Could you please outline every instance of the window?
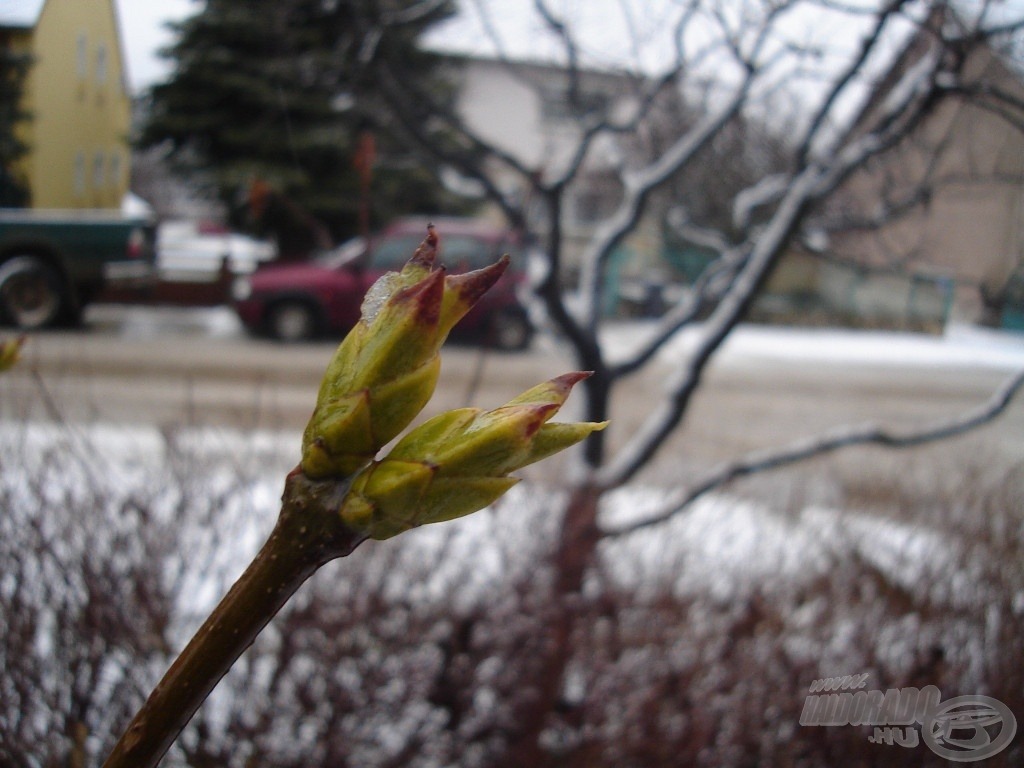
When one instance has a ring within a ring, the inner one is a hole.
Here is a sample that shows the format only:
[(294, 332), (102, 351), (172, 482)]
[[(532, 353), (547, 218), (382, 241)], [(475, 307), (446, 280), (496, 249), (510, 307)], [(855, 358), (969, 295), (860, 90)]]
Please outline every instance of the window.
[(78, 34), (76, 53), (76, 64), (77, 74), (80, 79), (85, 79), (88, 74), (88, 41), (85, 32)]
[(103, 152), (97, 152), (94, 157), (93, 164), (93, 185), (96, 190), (100, 189), (104, 186), (105, 176), (105, 157)]
[(74, 163), (73, 180), (73, 191), (76, 196), (81, 196), (85, 193), (86, 183), (86, 179), (85, 160), (84, 153), (78, 152), (75, 157)]
[(591, 226), (601, 223), (615, 212), (623, 197), (622, 183), (611, 172), (593, 172), (585, 175), (572, 189), (570, 196), (571, 221), (578, 226)]
[[(496, 260), (496, 247), (476, 237), (461, 235), (445, 237), (442, 232), (442, 243), (441, 262), (448, 267), (460, 270), (482, 268)], [(410, 258), (423, 239), (420, 235), (399, 235), (380, 240), (375, 246), (372, 256), (373, 265), (379, 269), (400, 270)]]
[(372, 256), (372, 260), (375, 267), (382, 269), (396, 270), (401, 268), (409, 259), (422, 240), (422, 237), (405, 235), (384, 239), (375, 245)]
[(121, 154), (115, 150), (110, 154), (109, 161), (109, 182), (111, 186), (115, 188), (121, 184)]
[(106, 85), (108, 64), (107, 59), (107, 49), (105, 44), (101, 43), (97, 46), (96, 57), (96, 83), (101, 86)]
[(559, 88), (549, 88), (542, 91), (541, 98), (542, 115), (545, 120), (554, 122), (565, 121), (574, 121), (586, 116), (607, 114), (610, 107), (610, 97), (606, 94), (595, 91), (582, 91), (575, 94), (575, 99), (570, 98), (572, 94), (567, 91)]

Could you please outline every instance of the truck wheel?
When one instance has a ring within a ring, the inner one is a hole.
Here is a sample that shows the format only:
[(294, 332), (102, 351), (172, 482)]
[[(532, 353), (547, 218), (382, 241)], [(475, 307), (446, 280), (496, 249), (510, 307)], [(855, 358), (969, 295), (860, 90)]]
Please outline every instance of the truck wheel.
[(6, 321), (22, 329), (31, 330), (42, 328), (52, 324), (62, 312), (63, 296), (60, 278), (53, 268), (37, 257), (25, 255), (12, 258), (0, 265), (0, 308)]
[(296, 342), (308, 340), (316, 334), (318, 328), (317, 317), (312, 307), (300, 301), (283, 301), (271, 306), (267, 320), (267, 329), (272, 337), (282, 342)]

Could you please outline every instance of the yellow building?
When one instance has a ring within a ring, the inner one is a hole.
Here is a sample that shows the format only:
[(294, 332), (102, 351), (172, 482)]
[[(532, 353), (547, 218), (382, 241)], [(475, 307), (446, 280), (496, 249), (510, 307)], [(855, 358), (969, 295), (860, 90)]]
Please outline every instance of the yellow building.
[(33, 63), (25, 85), (24, 106), (33, 117), (22, 125), (23, 138), (31, 149), (17, 170), (28, 182), (33, 208), (119, 208), (128, 189), (130, 154), (128, 142), (131, 109), (118, 26), (113, 0), (5, 0), (0, 6), (0, 43), (31, 53)]

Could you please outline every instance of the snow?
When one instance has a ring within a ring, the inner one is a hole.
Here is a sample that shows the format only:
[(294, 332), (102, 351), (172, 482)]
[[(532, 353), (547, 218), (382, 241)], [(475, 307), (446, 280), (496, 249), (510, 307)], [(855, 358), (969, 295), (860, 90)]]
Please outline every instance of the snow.
[[(702, 594), (713, 600), (731, 600), (776, 576), (797, 584), (823, 575), (853, 553), (904, 585), (946, 583), (953, 604), (978, 599), (976, 575), (963, 567), (964, 545), (929, 528), (850, 510), (816, 507), (786, 514), (763, 504), (721, 493), (708, 495), (663, 526), (608, 541), (602, 547), (606, 577), (638, 590), (668, 586), (678, 594)], [(215, 600), (227, 571), (255, 550), (277, 512), (283, 477), (299, 457), (299, 433), (217, 428), (95, 424), (53, 424), (14, 420), (0, 423), (0, 451), (19, 459), (5, 468), (9, 474), (25, 466), (48, 467), (47, 474), (66, 483), (66, 489), (50, 488), (51, 493), (74, 500), (98, 483), (113, 507), (141, 490), (167, 487), (165, 500), (158, 492), (153, 498), (157, 514), (170, 513), (180, 501), (169, 483), (197, 477), (201, 488), (225, 494), (226, 518), (237, 520), (228, 552), (207, 553), (206, 567), (188, 585), (188, 613), (200, 611)], [(424, 528), (398, 540), (392, 556), (375, 565), (388, 594), (412, 596), (419, 602), (453, 601), (465, 609), (488, 599), (495, 586), (531, 564), (531, 553), (555, 537), (561, 490), (524, 481), (493, 509), (457, 522)], [(723, 365), (757, 364), (765, 359), (817, 363), (840, 362), (884, 366), (1024, 367), (1024, 338), (1008, 333), (956, 326), (940, 337), (895, 333), (743, 326), (728, 340), (721, 354)], [(601, 519), (617, 526), (664, 502), (666, 489), (633, 485), (607, 495)], [(654, 332), (651, 323), (618, 323), (607, 329), (606, 339), (613, 352), (624, 355), (635, 346), (637, 335)], [(685, 351), (693, 336), (683, 332), (660, 354), (669, 360)], [(223, 331), (224, 324), (216, 311), (205, 310), (193, 317)], [(454, 596), (449, 586), (470, 560), (476, 565)], [(937, 578), (942, 573), (957, 573), (956, 580)], [(435, 564), (425, 579), (423, 563)], [(11, 501), (16, 504), (23, 493), (15, 491)], [(6, 481), (18, 487), (15, 475)]]
[(29, 28), (35, 26), (46, 0), (6, 0), (0, 10), (0, 26)]
[[(890, 331), (869, 331), (829, 328), (815, 329), (752, 325), (740, 325), (727, 339), (714, 361), (725, 365), (761, 362), (767, 360), (824, 364), (849, 364), (890, 367), (974, 367), (1001, 370), (1024, 369), (1024, 335), (1009, 332), (962, 325), (951, 325), (942, 336)], [(655, 332), (654, 322), (612, 324), (602, 336), (613, 361), (628, 357), (642, 340)], [(660, 353), (660, 358), (669, 362), (679, 359), (692, 349), (701, 330), (698, 325), (677, 334)]]
[[(716, 364), (731, 365), (756, 364), (766, 361), (859, 365), (887, 367), (917, 367), (982, 368), (996, 370), (1024, 370), (1024, 334), (967, 325), (950, 325), (942, 336), (893, 331), (870, 331), (835, 328), (806, 328), (743, 324), (734, 330), (715, 357)], [(89, 308), (89, 320), (110, 326), (117, 325), (128, 335), (149, 336), (181, 331), (220, 338), (245, 336), (234, 310), (227, 307), (185, 309), (169, 307), (95, 305)], [(656, 333), (656, 320), (605, 322), (601, 332), (601, 341), (610, 360), (615, 363), (634, 354), (638, 346)], [(702, 329), (698, 323), (678, 333), (659, 353), (660, 360), (670, 363), (675, 362), (693, 348)], [(537, 341), (539, 350), (546, 351), (559, 346), (559, 341), (540, 336)]]
[[(736, 599), (740, 594), (779, 576), (791, 584), (807, 583), (831, 572), (835, 563), (853, 552), (908, 589), (942, 580), (941, 575), (958, 571), (959, 545), (941, 534), (915, 524), (884, 519), (870, 514), (819, 506), (810, 507), (797, 514), (784, 514), (760, 503), (721, 493), (701, 498), (685, 512), (664, 525), (626, 537), (610, 546), (606, 553), (612, 574), (626, 587), (636, 590), (662, 585), (669, 574), (674, 592), (681, 594), (699, 594), (723, 601)], [(645, 506), (659, 507), (666, 491), (632, 486), (608, 494), (603, 519), (613, 519), (620, 524), (631, 518), (643, 518)], [(972, 594), (965, 584), (962, 592)]]
[[(798, 514), (782, 514), (765, 505), (724, 494), (710, 494), (665, 525), (610, 541), (603, 548), (607, 576), (627, 588), (664, 587), (666, 578), (677, 594), (704, 594), (715, 600), (731, 600), (775, 575), (796, 584), (827, 574), (836, 559), (853, 550), (906, 586), (934, 581), (939, 573), (956, 571), (958, 544), (920, 526), (824, 507), (809, 508)], [(298, 434), (188, 428), (169, 434), (152, 427), (96, 425), (79, 426), (7, 423), (0, 425), (0, 446), (20, 445), (22, 461), (30, 465), (63, 455), (66, 466), (57, 474), (68, 484), (66, 491), (101, 482), (113, 508), (143, 488), (153, 488), (183, 472), (203, 487), (227, 489), (225, 519), (248, 521), (233, 528), (230, 551), (213, 552), (195, 581), (187, 580), (188, 614), (212, 607), (226, 573), (255, 551), (277, 512), (283, 477), (298, 455)], [(556, 518), (549, 511), (559, 506), (560, 490), (525, 482), (513, 488), (495, 508), (456, 523), (429, 526), (402, 538), (398, 551), (377, 565), (388, 595), (410, 597), (425, 604), (451, 600), (464, 610), (487, 599), (495, 586), (532, 562), (530, 553), (557, 535)], [(665, 489), (631, 485), (606, 496), (601, 520), (619, 525), (664, 502)], [(168, 487), (165, 507), (172, 510), (178, 501), (176, 490)], [(462, 580), (457, 595), (449, 592), (453, 578)], [(473, 560), (472, 579), (466, 579), (464, 563)], [(424, 578), (422, 563), (433, 563), (429, 578)], [(967, 581), (957, 591), (974, 594)], [(60, 497), (63, 489), (49, 489)], [(160, 493), (153, 500), (160, 507)]]

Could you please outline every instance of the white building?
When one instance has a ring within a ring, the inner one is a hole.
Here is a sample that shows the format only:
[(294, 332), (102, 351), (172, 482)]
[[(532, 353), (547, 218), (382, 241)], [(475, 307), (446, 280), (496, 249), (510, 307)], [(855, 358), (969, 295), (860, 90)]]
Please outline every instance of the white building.
[[(627, 74), (580, 69), (574, 77), (567, 69), (554, 65), (473, 57), (455, 59), (459, 88), (456, 102), (459, 115), (472, 132), (547, 182), (560, 179), (574, 163), (581, 162), (579, 175), (567, 190), (561, 222), (565, 241), (565, 264), (571, 276), (581, 249), (596, 229), (616, 208), (621, 199), (620, 166), (630, 163), (627, 155), (643, 137), (643, 129), (617, 136), (606, 132), (596, 139), (581, 160), (576, 157), (586, 126), (597, 117), (625, 123), (639, 110), (643, 82)], [(643, 274), (659, 259), (662, 246), (658, 223), (652, 216), (650, 225), (641, 226), (623, 248), (630, 253), (622, 267), (625, 273)], [(521, 174), (497, 162), (489, 171), (501, 190), (515, 199), (530, 192)], [(526, 199), (532, 231), (542, 235), (549, 224)]]

